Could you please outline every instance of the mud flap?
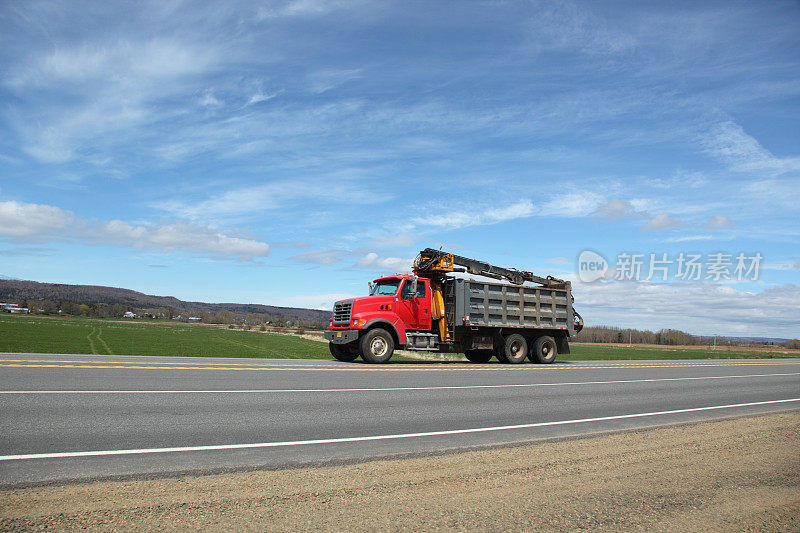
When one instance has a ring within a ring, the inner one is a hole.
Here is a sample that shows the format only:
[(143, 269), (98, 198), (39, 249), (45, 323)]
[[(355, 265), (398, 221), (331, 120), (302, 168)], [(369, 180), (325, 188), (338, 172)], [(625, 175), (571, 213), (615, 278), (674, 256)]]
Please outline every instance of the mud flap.
[(555, 339), (557, 347), (557, 354), (562, 355), (570, 354), (570, 349), (568, 340), (566, 335), (556, 335)]

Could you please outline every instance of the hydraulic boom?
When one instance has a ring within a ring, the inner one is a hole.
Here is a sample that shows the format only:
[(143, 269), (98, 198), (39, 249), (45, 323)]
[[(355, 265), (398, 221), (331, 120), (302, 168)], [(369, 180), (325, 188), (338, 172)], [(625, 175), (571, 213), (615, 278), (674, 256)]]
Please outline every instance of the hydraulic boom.
[(566, 286), (566, 281), (551, 276), (543, 277), (538, 276), (528, 271), (523, 271), (495, 266), (488, 263), (476, 260), (430, 248), (420, 251), (419, 256), (415, 262), (413, 269), (415, 275), (436, 276), (442, 276), (452, 272), (463, 272), (498, 279), (506, 279), (515, 285), (521, 285), (527, 281), (554, 288), (562, 288)]

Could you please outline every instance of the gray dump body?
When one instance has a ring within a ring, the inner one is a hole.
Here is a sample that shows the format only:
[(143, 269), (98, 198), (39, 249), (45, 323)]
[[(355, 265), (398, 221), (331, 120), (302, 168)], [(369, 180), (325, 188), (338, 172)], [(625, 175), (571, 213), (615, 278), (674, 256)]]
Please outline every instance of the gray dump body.
[(557, 330), (565, 331), (570, 337), (575, 334), (571, 292), (569, 283), (565, 283), (565, 288), (555, 288), (505, 284), (459, 279), (451, 279), (446, 282), (445, 295), (453, 311), (454, 326), (518, 328)]

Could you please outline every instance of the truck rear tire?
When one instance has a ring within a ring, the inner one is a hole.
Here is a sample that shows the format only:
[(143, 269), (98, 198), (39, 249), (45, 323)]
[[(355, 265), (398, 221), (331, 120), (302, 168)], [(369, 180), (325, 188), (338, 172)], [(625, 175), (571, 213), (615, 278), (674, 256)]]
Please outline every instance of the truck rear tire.
[(391, 358), (394, 348), (394, 341), (390, 333), (381, 328), (376, 328), (369, 331), (361, 337), (359, 342), (360, 346), (360, 353), (363, 360), (368, 363), (385, 363)]
[(498, 359), (503, 363), (516, 364), (520, 364), (524, 362), (526, 357), (528, 354), (528, 346), (527, 342), (523, 336), (519, 334), (512, 334), (504, 338), (504, 342), (497, 354)]
[(466, 359), (473, 363), (486, 363), (492, 358), (493, 354), (491, 350), (469, 350), (465, 352)]
[(539, 336), (533, 344), (533, 349), (529, 355), (530, 361), (537, 363), (549, 364), (555, 361), (557, 354), (557, 346), (554, 338), (550, 336)]
[(358, 352), (351, 351), (347, 345), (337, 344), (330, 342), (329, 345), (329, 349), (334, 358), (340, 361), (345, 362), (351, 362), (355, 360), (358, 356)]

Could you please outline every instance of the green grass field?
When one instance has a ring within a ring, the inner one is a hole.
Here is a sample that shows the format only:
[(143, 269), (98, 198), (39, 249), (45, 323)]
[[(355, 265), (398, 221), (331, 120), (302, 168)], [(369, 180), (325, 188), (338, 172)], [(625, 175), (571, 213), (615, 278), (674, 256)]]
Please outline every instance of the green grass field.
[[(301, 358), (331, 359), (326, 343), (304, 339), (296, 336), (237, 330), (161, 321), (109, 321), (85, 318), (52, 318), (32, 316), (0, 315), (0, 352), (35, 353), (56, 353), (171, 356)], [(721, 349), (715, 350), (662, 347), (635, 347), (607, 345), (573, 345), (571, 355), (559, 355), (558, 360), (647, 360), (800, 357), (797, 352), (777, 353), (743, 349)], [(398, 355), (397, 360), (406, 359)]]
[(623, 345), (578, 345), (572, 344), (570, 355), (559, 355), (558, 360), (658, 360), (691, 359), (727, 359), (750, 358), (777, 358), (800, 357), (797, 352), (788, 352), (784, 351), (768, 352), (761, 350), (749, 350), (745, 348), (736, 348), (729, 350), (725, 348), (712, 349), (673, 347), (630, 347)]
[(164, 322), (107, 321), (81, 318), (47, 318), (43, 317), (0, 315), (0, 352), (131, 355), (224, 357), (315, 358), (331, 358), (326, 344), (293, 336)]

